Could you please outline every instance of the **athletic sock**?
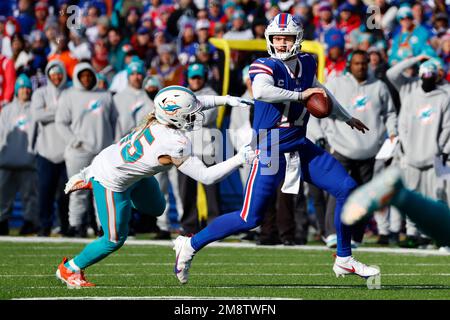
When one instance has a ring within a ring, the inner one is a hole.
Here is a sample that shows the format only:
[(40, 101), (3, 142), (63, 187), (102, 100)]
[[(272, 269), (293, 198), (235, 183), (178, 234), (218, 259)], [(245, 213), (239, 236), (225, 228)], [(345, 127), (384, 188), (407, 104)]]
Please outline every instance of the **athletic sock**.
[(80, 268), (76, 265), (73, 259), (71, 259), (71, 260), (65, 263), (64, 265), (65, 267), (73, 272), (80, 272)]

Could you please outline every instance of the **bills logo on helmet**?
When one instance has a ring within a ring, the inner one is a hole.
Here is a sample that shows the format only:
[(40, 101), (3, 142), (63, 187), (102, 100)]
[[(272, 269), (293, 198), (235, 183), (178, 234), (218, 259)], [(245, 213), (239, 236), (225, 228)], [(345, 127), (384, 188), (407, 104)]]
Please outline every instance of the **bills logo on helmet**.
[(278, 25), (280, 28), (281, 29), (285, 29), (287, 26), (288, 18), (288, 14), (284, 13), (280, 14), (279, 13), (278, 21)]

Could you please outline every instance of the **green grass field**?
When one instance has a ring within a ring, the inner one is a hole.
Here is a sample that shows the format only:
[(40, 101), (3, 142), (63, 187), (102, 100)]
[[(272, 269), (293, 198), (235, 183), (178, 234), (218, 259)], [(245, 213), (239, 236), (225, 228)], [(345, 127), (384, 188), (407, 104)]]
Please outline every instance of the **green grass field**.
[(237, 297), (317, 299), (450, 299), (450, 256), (417, 255), (393, 253), (355, 252), (355, 257), (368, 264), (380, 266), (382, 272), (381, 289), (368, 290), (365, 279), (353, 276), (337, 279), (332, 271), (332, 251), (270, 248), (235, 248), (207, 247), (196, 256), (192, 264), (190, 282), (183, 286), (179, 284), (173, 273), (174, 253), (169, 245), (127, 245), (101, 262), (89, 268), (86, 273), (87, 279), (95, 283), (98, 287), (75, 290), (68, 290), (65, 285), (55, 278), (55, 271), (63, 256), (73, 257), (85, 246), (81, 243), (31, 243), (0, 242), (0, 299), (33, 298), (57, 297), (61, 298), (78, 297), (124, 297), (132, 299), (139, 297), (219, 297), (228, 298)]

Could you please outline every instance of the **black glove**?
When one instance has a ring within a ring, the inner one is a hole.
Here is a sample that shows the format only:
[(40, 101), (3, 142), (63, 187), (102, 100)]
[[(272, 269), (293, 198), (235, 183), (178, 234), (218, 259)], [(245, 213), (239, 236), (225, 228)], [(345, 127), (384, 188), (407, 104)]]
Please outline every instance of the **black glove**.
[(320, 138), (316, 141), (316, 145), (321, 148), (324, 149), (326, 148), (326, 139), (324, 138)]

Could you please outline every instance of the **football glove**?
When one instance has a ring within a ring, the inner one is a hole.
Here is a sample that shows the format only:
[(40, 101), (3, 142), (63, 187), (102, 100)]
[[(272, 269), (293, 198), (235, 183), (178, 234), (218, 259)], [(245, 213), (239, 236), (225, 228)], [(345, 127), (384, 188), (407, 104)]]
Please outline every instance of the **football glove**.
[(243, 165), (244, 164), (252, 164), (254, 160), (258, 157), (257, 153), (252, 149), (250, 145), (245, 145), (240, 148), (237, 154)]
[(248, 107), (253, 105), (255, 103), (251, 100), (238, 97), (232, 96), (227, 95), (226, 101), (226, 105), (233, 107)]

